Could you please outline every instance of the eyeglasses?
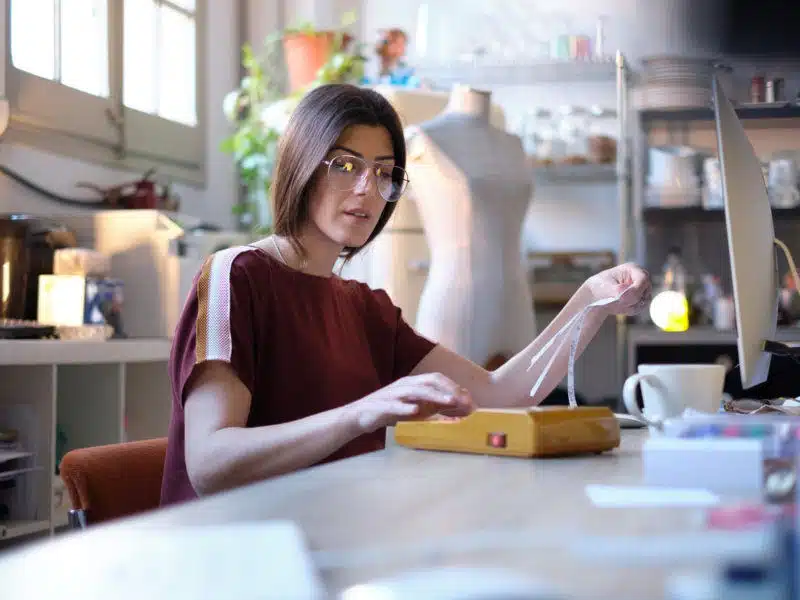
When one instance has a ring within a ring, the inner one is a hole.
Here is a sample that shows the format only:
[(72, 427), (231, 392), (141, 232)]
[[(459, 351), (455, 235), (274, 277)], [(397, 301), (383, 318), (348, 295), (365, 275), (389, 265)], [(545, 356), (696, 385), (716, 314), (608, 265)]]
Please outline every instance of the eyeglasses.
[(369, 170), (376, 176), (377, 188), (382, 198), (388, 202), (396, 202), (404, 193), (409, 181), (407, 172), (401, 167), (377, 163), (371, 163), (360, 157), (349, 155), (341, 155), (321, 162), (326, 165), (329, 182), (337, 190), (344, 191), (353, 189), (368, 176)]

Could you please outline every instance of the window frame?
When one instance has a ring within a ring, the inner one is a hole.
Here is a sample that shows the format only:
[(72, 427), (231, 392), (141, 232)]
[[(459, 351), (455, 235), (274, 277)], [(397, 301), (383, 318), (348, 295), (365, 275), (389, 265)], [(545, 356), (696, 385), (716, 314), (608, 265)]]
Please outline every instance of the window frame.
[[(180, 182), (203, 187), (206, 182), (206, 100), (205, 93), (207, 9), (207, 0), (196, 0), (195, 19), (195, 94), (197, 125), (189, 126), (126, 107), (122, 103), (123, 94), (124, 0), (108, 0), (109, 98), (102, 98), (15, 68), (11, 53), (11, 0), (0, 0), (4, 4), (1, 15), (5, 37), (3, 65), (5, 69), (5, 96), (10, 104), (10, 121), (3, 140), (37, 149), (124, 171), (143, 172), (154, 167), (159, 174)], [(181, 10), (168, 0), (161, 0), (165, 4)]]

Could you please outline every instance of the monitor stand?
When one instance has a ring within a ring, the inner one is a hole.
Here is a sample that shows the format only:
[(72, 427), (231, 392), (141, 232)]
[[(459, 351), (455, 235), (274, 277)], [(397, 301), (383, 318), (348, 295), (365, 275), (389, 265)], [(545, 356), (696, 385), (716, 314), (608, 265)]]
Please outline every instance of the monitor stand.
[(795, 358), (800, 360), (800, 343), (796, 342), (782, 342), (771, 340), (765, 340), (763, 344), (763, 351), (775, 356), (785, 356)]

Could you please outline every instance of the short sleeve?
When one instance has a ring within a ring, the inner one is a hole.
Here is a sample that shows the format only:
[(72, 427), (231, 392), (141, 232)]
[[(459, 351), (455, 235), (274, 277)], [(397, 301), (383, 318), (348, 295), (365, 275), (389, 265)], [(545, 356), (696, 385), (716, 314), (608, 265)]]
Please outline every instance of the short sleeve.
[(186, 386), (197, 366), (207, 361), (222, 361), (229, 364), (237, 376), (252, 394), (254, 387), (255, 359), (253, 293), (247, 273), (235, 260), (244, 250), (240, 248), (231, 248), (216, 253), (207, 259), (197, 276), (191, 293), (183, 309), (174, 337), (170, 373), (175, 394), (182, 404), (185, 400)]
[(407, 323), (403, 316), (400, 308), (394, 305), (387, 293), (383, 290), (375, 290), (372, 294), (378, 305), (378, 316), (381, 322), (388, 326), (389, 342), (393, 345), (392, 360), (392, 379), (395, 380), (407, 376), (428, 353), (437, 345), (414, 330), (412, 326)]

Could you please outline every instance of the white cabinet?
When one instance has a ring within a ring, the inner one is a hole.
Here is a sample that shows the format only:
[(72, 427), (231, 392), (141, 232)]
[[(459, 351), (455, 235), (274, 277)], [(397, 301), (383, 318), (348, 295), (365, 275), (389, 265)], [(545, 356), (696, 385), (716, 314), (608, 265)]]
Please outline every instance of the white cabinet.
[(30, 470), (13, 476), (15, 486), (4, 490), (2, 472), (0, 472), (0, 503), (8, 505), (9, 519), (0, 522), (0, 540), (53, 530), (66, 524), (70, 501), (56, 473), (58, 453), (77, 448), (166, 436), (171, 408), (171, 395), (167, 367), (171, 341), (164, 339), (136, 339), (97, 342), (44, 340), (18, 341), (0, 341), (0, 429), (17, 429), (24, 450), (33, 454), (29, 461)]

